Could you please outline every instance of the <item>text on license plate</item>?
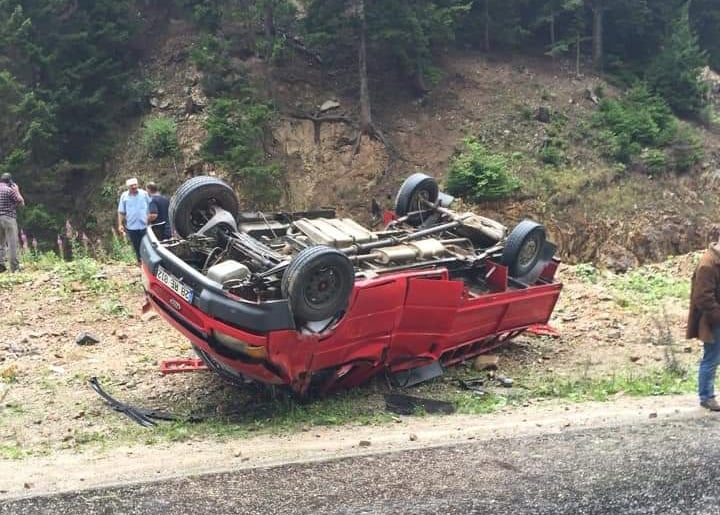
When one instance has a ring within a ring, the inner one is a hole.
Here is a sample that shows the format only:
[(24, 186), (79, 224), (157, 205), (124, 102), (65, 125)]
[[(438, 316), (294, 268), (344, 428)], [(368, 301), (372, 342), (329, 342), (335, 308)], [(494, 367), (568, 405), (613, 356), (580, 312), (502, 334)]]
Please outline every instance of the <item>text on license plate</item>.
[(184, 284), (177, 278), (162, 267), (158, 267), (156, 275), (157, 279), (183, 298), (189, 303), (191, 303), (193, 298), (194, 291)]

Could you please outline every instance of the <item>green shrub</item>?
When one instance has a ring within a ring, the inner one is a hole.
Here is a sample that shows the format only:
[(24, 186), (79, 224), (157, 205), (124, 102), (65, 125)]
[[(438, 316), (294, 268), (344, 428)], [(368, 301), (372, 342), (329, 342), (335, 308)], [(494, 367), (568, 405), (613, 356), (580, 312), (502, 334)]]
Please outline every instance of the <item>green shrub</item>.
[(278, 164), (266, 163), (262, 144), (266, 128), (273, 114), (272, 109), (265, 104), (254, 102), (250, 99), (240, 100), (228, 98), (219, 98), (212, 101), (208, 108), (208, 115), (205, 125), (208, 134), (207, 139), (202, 148), (204, 158), (223, 167), (241, 183), (248, 199), (255, 202), (259, 207), (273, 205), (279, 200), (282, 190), (281, 186), (282, 172)]
[(556, 113), (554, 114), (552, 122), (548, 128), (547, 135), (541, 150), (541, 158), (543, 163), (554, 166), (560, 166), (565, 160), (565, 151), (568, 145), (564, 135), (564, 130), (566, 123), (566, 118)]
[(663, 147), (671, 141), (677, 130), (677, 121), (664, 101), (650, 92), (645, 84), (640, 83), (633, 87), (623, 99), (603, 99), (600, 103), (599, 109), (594, 118), (595, 125), (601, 129), (600, 136), (601, 146), (606, 153), (621, 162), (628, 163), (635, 157), (639, 156), (643, 147)]
[(453, 158), (449, 167), (446, 185), (447, 193), (475, 201), (504, 198), (509, 196), (519, 188), (519, 180), (508, 168), (508, 160), (504, 156), (490, 153), (475, 138), (466, 138), (464, 142), (465, 150)]
[(57, 214), (51, 212), (44, 204), (30, 204), (25, 207), (18, 210), (18, 223), (20, 227), (23, 227), (28, 234), (44, 235), (45, 236), (55, 234), (63, 224), (62, 218)]
[(702, 159), (702, 145), (697, 135), (690, 127), (680, 124), (664, 100), (650, 92), (645, 84), (640, 83), (635, 85), (623, 99), (603, 99), (593, 119), (594, 126), (598, 131), (597, 139), (598, 145), (604, 154), (624, 164), (640, 163), (652, 173), (657, 174), (669, 168), (685, 172)]
[(156, 117), (147, 120), (144, 125), (142, 136), (142, 144), (147, 155), (151, 157), (166, 157), (175, 155), (178, 151), (177, 128), (175, 121), (173, 119), (162, 117)]
[(661, 173), (667, 169), (667, 158), (664, 151), (657, 149), (645, 149), (641, 154), (640, 159), (650, 175), (656, 175)]
[(219, 3), (211, 0), (175, 0), (175, 4), (191, 16), (193, 21), (198, 24), (201, 28), (211, 31), (217, 30), (222, 19), (222, 8)]
[(689, 170), (702, 159), (704, 154), (702, 141), (697, 133), (689, 126), (685, 124), (681, 124), (669, 147), (670, 160), (672, 167), (678, 171), (684, 172)]
[(245, 76), (233, 69), (230, 58), (230, 40), (219, 36), (205, 34), (193, 46), (190, 52), (190, 60), (196, 68), (203, 73), (201, 84), (203, 90), (208, 97), (231, 96), (243, 96), (249, 93)]
[(593, 264), (587, 263), (580, 263), (575, 268), (576, 275), (584, 282), (594, 284), (598, 282), (599, 276), (598, 270)]

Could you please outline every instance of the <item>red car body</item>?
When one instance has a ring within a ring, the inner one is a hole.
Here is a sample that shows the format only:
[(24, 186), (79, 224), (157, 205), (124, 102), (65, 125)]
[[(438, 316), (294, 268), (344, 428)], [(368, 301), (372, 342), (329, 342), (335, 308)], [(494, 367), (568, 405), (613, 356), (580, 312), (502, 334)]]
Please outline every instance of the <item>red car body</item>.
[[(450, 365), (494, 349), (533, 325), (548, 323), (563, 286), (555, 278), (558, 260), (549, 261), (534, 284), (514, 285), (505, 266), (488, 260), (480, 271), (485, 277), (486, 290), (478, 292), (459, 279), (452, 279), (446, 268), (410, 270), (356, 279), (345, 315), (329, 327), (314, 332), (295, 327), (292, 316), (281, 301), (254, 303), (212, 288), (201, 275), (163, 247), (149, 230), (142, 246), (144, 284), (149, 302), (169, 323), (189, 339), (197, 352), (210, 368), (233, 380), (249, 379), (273, 385), (288, 385), (296, 394), (305, 395), (311, 390), (321, 392), (358, 385), (379, 372), (399, 373), (435, 363)], [(157, 278), (158, 266), (167, 271), (188, 287), (179, 294)]]

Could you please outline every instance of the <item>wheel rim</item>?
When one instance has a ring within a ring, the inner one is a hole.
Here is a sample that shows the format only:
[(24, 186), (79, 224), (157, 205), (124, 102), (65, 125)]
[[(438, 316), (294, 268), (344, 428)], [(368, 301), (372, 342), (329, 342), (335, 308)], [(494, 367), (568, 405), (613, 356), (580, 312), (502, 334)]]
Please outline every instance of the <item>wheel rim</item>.
[(522, 246), (518, 254), (518, 259), (517, 261), (519, 268), (525, 268), (532, 264), (536, 257), (539, 251), (540, 241), (539, 235), (535, 234), (528, 237)]
[(430, 202), (430, 192), (427, 190), (420, 190), (412, 196), (409, 208), (409, 212), (416, 211), (421, 211), (425, 209), (424, 201)]
[(303, 291), (303, 295), (306, 303), (314, 309), (320, 310), (325, 307), (334, 303), (335, 300), (342, 289), (342, 281), (337, 269), (333, 265), (314, 268), (309, 276), (307, 285)]
[(212, 216), (211, 211), (211, 207), (218, 205), (217, 199), (208, 199), (207, 201), (193, 207), (189, 214), (190, 224), (196, 230), (200, 229), (209, 221)]

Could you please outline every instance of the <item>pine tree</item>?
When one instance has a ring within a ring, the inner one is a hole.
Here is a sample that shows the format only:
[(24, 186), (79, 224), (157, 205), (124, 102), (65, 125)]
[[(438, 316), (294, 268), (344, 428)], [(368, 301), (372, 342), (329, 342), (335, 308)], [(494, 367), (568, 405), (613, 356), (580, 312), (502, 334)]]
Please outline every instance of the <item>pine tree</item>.
[(652, 89), (659, 95), (663, 97), (677, 114), (688, 115), (697, 114), (706, 103), (707, 86), (700, 80), (701, 69), (707, 64), (707, 54), (698, 46), (698, 39), (691, 27), (689, 21), (689, 1), (681, 9), (679, 14), (672, 24), (666, 41), (647, 73), (647, 80)]

